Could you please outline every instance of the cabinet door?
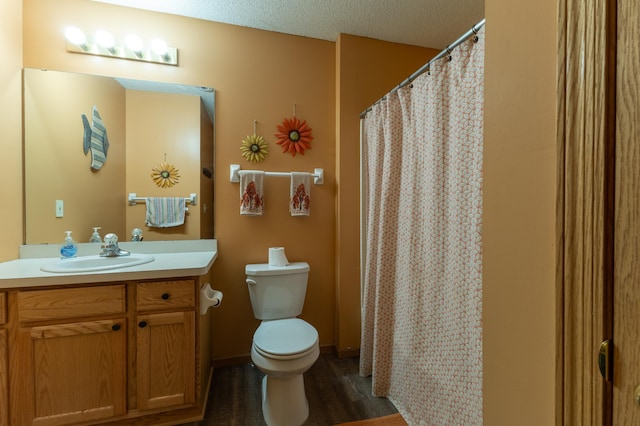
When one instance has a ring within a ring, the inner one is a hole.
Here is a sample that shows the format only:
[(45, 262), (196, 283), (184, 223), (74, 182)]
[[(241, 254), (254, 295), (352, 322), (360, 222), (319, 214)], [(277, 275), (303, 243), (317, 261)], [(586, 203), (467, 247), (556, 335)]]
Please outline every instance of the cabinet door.
[(108, 418), (126, 414), (126, 340), (126, 319), (117, 319), (21, 328), (18, 333), (18, 362), (24, 374), (23, 384), (14, 391), (20, 394), (14, 401), (21, 406), (14, 410), (22, 419), (17, 424), (50, 425), (60, 425)]
[(138, 316), (137, 339), (137, 401), (138, 409), (153, 409), (183, 405), (192, 405), (195, 401), (195, 313), (191, 311), (183, 312), (159, 313)]
[(0, 407), (5, 407), (0, 410), (0, 426), (8, 426), (8, 377), (7, 364), (8, 360), (7, 345), (7, 330), (3, 329), (0, 329)]

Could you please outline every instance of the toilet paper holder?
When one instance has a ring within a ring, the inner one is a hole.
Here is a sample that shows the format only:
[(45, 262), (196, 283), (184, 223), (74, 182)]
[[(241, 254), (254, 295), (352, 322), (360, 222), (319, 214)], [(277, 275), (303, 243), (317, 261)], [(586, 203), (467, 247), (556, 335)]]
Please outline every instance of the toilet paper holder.
[(200, 315), (204, 315), (207, 313), (208, 309), (212, 307), (217, 308), (221, 304), (223, 297), (223, 293), (217, 290), (215, 290), (211, 287), (210, 283), (205, 283), (202, 287), (200, 291)]

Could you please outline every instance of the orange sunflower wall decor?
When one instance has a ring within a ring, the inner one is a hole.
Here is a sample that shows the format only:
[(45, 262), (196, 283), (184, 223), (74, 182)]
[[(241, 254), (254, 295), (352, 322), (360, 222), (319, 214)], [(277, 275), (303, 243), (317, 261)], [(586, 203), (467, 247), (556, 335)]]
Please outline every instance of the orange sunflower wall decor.
[(304, 155), (304, 151), (311, 148), (310, 144), (313, 139), (311, 135), (312, 130), (307, 124), (305, 120), (301, 120), (294, 116), (290, 119), (284, 118), (282, 125), (277, 125), (278, 132), (274, 134), (277, 138), (277, 144), (282, 146), (282, 152), (284, 153), (289, 152), (294, 158), (297, 153)]

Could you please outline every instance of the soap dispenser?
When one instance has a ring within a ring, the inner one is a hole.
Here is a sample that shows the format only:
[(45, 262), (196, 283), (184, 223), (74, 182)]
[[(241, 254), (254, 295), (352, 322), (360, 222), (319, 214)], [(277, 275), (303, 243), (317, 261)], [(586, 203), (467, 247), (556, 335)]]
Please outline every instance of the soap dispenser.
[(71, 236), (72, 231), (66, 231), (66, 236), (64, 242), (60, 250), (61, 256), (63, 258), (72, 258), (76, 256), (77, 250), (77, 245), (73, 240)]
[(99, 229), (100, 231), (101, 227), (94, 227), (93, 229), (93, 233), (90, 238), (89, 242), (92, 243), (101, 243), (102, 241), (98, 231)]

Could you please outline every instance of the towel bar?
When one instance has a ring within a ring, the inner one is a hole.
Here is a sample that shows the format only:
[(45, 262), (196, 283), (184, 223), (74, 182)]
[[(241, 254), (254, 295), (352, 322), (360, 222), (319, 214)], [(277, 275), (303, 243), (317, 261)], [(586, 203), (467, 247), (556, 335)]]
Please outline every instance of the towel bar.
[[(145, 203), (149, 197), (137, 197), (137, 193), (129, 193), (128, 197), (128, 201), (131, 206), (135, 205), (139, 202)], [(197, 194), (191, 192), (190, 196), (185, 198), (186, 203), (189, 203), (193, 205), (197, 205)]]
[[(235, 183), (239, 183), (240, 181), (239, 173), (238, 173), (241, 169), (240, 165), (234, 164), (230, 164), (230, 182)], [(314, 177), (314, 184), (319, 185), (323, 185), (324, 172), (322, 168), (315, 168), (313, 173), (308, 173)], [(271, 176), (290, 177), (292, 172), (268, 172), (268, 171), (264, 173), (267, 176)]]

